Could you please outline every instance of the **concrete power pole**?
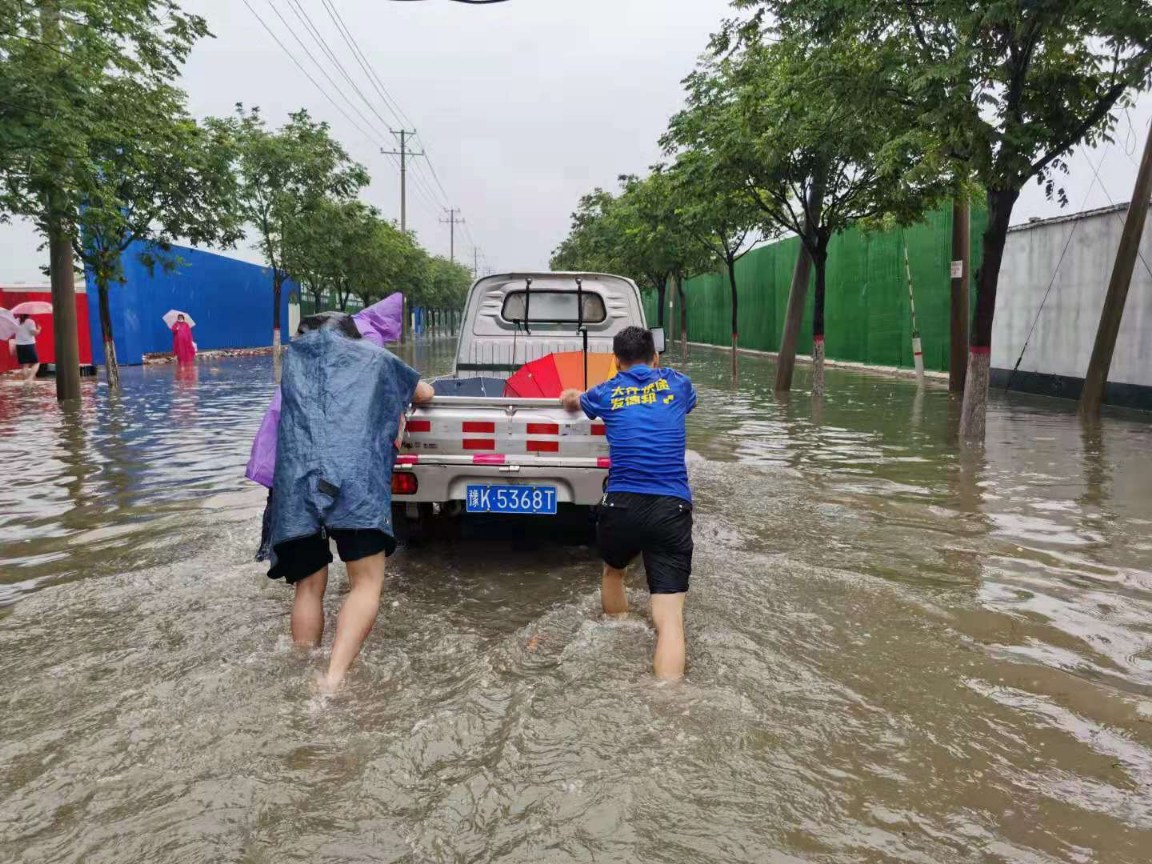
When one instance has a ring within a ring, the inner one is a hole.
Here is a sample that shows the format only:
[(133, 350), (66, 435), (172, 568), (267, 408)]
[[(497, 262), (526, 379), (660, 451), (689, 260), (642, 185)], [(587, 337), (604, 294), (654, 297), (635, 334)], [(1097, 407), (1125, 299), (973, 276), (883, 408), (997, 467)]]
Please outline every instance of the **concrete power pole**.
[(448, 219), (440, 219), (441, 223), (450, 225), (450, 259), (454, 264), (455, 260), (455, 245), (454, 241), (455, 235), (455, 226), (458, 224), (463, 224), (465, 220), (457, 216), (461, 212), (458, 208), (445, 208), (449, 215)]
[(401, 230), (407, 232), (406, 204), (406, 188), (407, 156), (423, 156), (423, 152), (412, 152), (407, 149), (407, 136), (416, 136), (416, 130), (400, 130), (389, 130), (394, 134), (399, 136), (400, 144), (400, 151), (387, 151), (382, 149), (381, 153), (385, 155), (395, 155), (400, 157), (401, 197)]
[(956, 197), (953, 202), (950, 326), (949, 389), (952, 393), (963, 394), (966, 382), (968, 346), (970, 274), (970, 206), (967, 197)]
[(474, 256), (473, 277), (475, 281), (478, 277), (478, 271), (479, 273), (478, 265), (479, 251), (478, 247), (474, 247)]
[[(382, 149), (381, 153), (385, 155), (396, 155), (400, 157), (400, 205), (401, 227), (403, 232), (407, 232), (406, 197), (407, 156), (423, 156), (423, 152), (412, 152), (408, 150), (407, 145), (408, 136), (416, 136), (416, 130), (389, 130), (400, 138), (400, 151), (387, 151)], [(411, 316), (407, 297), (405, 295), (402, 312), (402, 325), (400, 337), (401, 344), (405, 343), (411, 324)]]
[(1087, 419), (1094, 419), (1099, 416), (1110, 368), (1146, 220), (1152, 188), (1152, 128), (1150, 128), (1123, 230), (1114, 267), (1104, 303), (1097, 334), (1080, 401), (1080, 416)]

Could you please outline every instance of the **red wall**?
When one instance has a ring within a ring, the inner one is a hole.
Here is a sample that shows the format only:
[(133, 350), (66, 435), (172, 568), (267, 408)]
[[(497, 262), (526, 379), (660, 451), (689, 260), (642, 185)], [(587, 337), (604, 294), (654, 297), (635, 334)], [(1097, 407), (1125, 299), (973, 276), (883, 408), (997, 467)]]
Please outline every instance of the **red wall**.
[[(92, 353), (87, 294), (78, 290), (76, 297), (79, 355), (81, 365), (92, 365)], [(0, 286), (0, 307), (10, 309), (20, 303), (30, 301), (51, 302), (51, 291), (48, 287)], [(41, 332), (37, 339), (37, 352), (41, 363), (55, 363), (53, 315), (38, 315), (32, 317), (41, 326)], [(0, 374), (19, 367), (6, 342), (0, 346)]]

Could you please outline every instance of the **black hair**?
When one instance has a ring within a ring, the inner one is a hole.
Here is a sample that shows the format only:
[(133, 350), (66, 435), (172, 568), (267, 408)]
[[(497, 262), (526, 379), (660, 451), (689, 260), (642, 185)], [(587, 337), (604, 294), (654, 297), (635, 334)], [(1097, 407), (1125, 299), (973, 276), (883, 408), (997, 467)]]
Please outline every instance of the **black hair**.
[(17, 316), (20, 324), (24, 323), (28, 320), (30, 316), (26, 314), (20, 314)]
[(352, 316), (344, 312), (328, 311), (306, 317), (300, 322), (297, 332), (298, 336), (310, 332), (322, 329), (335, 329), (342, 335), (351, 339), (361, 339), (362, 335), (356, 325)]
[(628, 326), (615, 336), (613, 342), (613, 351), (618, 360), (629, 365), (640, 363), (649, 364), (654, 361), (656, 354), (655, 343), (650, 330), (636, 326)]

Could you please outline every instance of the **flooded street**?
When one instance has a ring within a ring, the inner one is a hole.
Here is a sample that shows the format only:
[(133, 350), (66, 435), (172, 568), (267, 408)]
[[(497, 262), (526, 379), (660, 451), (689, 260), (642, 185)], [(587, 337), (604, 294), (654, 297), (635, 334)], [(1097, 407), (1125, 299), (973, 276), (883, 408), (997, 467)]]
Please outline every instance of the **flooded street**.
[[(469, 541), (403, 552), (391, 560), (381, 616), (345, 691), (329, 701), (312, 696), (307, 681), (324, 666), (324, 651), (301, 656), (288, 645), (289, 590), (254, 561), (265, 494), (242, 477), (250, 443), (272, 391), (270, 358), (201, 360), (188, 376), (169, 366), (126, 369), (120, 398), (87, 380), (81, 408), (61, 411), (49, 380), (27, 389), (0, 379), (0, 707), (0, 860), (27, 862), (775, 862), (1149, 862), (1152, 852), (1152, 417), (1111, 411), (1099, 428), (1083, 428), (1070, 403), (998, 393), (989, 408), (987, 448), (962, 452), (951, 434), (960, 405), (938, 383), (918, 395), (914, 382), (831, 368), (824, 404), (812, 403), (806, 366), (790, 399), (773, 395), (771, 361), (743, 357), (739, 389), (730, 384), (728, 354), (699, 349), (688, 367), (701, 395), (688, 429), (697, 511), (695, 572), (687, 606), (689, 678), (663, 687), (649, 675), (653, 641), (641, 571), (630, 576), (631, 620), (600, 621), (598, 564), (590, 549)], [(450, 368), (452, 344), (408, 354), (426, 374)], [(326, 642), (346, 583), (336, 563)]]

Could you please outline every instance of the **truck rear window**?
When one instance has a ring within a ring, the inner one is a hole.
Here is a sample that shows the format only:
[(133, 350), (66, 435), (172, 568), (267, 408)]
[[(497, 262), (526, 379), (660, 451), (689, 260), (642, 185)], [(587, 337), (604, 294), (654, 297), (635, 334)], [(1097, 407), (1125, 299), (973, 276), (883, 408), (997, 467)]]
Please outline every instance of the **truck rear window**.
[(529, 292), (523, 291), (510, 292), (505, 298), (502, 311), (503, 320), (513, 323), (526, 321), (530, 324), (576, 324), (580, 322), (587, 324), (598, 324), (606, 321), (607, 315), (603, 298), (596, 293), (586, 292), (582, 293), (583, 313), (579, 316), (578, 295), (573, 291), (534, 291)]

